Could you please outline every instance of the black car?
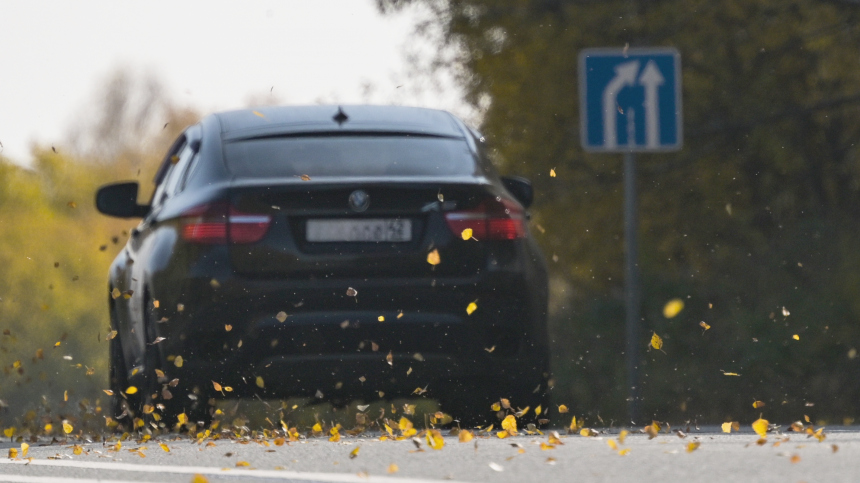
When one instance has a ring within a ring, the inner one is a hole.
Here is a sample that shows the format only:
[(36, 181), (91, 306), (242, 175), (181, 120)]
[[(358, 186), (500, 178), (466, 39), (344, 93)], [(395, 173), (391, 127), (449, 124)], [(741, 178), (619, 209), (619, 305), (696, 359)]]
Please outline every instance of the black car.
[(494, 417), (489, 406), (503, 396), (516, 407), (546, 404), (548, 373), (547, 312), (547, 277), (544, 259), (529, 232), (527, 208), (532, 200), (532, 187), (526, 179), (499, 177), (487, 156), (483, 138), (450, 113), (436, 110), (388, 106), (269, 107), (212, 114), (187, 129), (168, 151), (157, 174), (154, 196), (148, 205), (137, 204), (137, 182), (104, 185), (95, 196), (98, 209), (109, 216), (143, 218), (110, 268), (108, 298), (112, 327), (117, 333), (110, 345), (110, 380), (116, 416), (148, 414), (155, 405), (163, 422), (184, 412), (194, 421), (209, 421), (215, 399), (229, 397), (315, 397), (339, 403), (408, 397), (415, 391), (440, 401), (443, 410), (472, 423)]

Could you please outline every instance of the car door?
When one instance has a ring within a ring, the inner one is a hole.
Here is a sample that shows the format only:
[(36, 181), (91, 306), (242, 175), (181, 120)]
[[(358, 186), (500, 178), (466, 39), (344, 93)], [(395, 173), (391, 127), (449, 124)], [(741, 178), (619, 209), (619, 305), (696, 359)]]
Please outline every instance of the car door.
[(153, 302), (147, 300), (147, 292), (146, 285), (150, 263), (149, 257), (157, 240), (159, 221), (159, 214), (175, 192), (177, 185), (194, 154), (184, 134), (174, 144), (165, 159), (156, 176), (156, 188), (150, 204), (151, 209), (138, 226), (132, 230), (130, 240), (126, 247), (126, 264), (129, 268), (126, 272), (125, 286), (132, 292), (130, 298), (122, 297), (127, 305), (128, 324), (122, 328), (123, 348), (127, 361), (131, 362), (128, 367), (132, 370), (143, 365), (146, 342), (144, 324), (145, 304)]

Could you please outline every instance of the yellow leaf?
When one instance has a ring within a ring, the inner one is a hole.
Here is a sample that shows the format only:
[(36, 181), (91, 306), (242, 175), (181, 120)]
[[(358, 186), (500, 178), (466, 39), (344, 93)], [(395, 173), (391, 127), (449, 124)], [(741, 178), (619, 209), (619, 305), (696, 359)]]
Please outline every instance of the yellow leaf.
[(462, 231), (461, 236), (463, 240), (469, 240), (473, 235), (473, 231), (471, 228), (467, 228)]
[(187, 415), (184, 413), (182, 413), (177, 416), (177, 420), (179, 425), (185, 425), (188, 421)]
[(136, 393), (137, 393), (138, 389), (134, 386), (130, 386), (125, 390), (126, 394), (132, 395)]
[(618, 447), (615, 441), (615, 440), (610, 439), (606, 441), (608, 445), (612, 450), (618, 450)]
[(598, 435), (599, 433), (595, 430), (589, 428), (585, 428), (580, 431), (581, 436), (586, 437), (593, 437)]
[(263, 388), (265, 387), (264, 380), (261, 376), (257, 376), (256, 379), (256, 384), (259, 388)]
[(766, 405), (765, 402), (756, 400), (752, 405), (754, 409), (755, 407), (756, 409), (764, 407)]
[(391, 474), (395, 473), (399, 471), (399, 467), (395, 464), (393, 463), (391, 464), (390, 464), (387, 470), (388, 473)]
[(15, 434), (16, 428), (14, 427), (9, 427), (4, 430), (4, 435), (9, 438), (10, 438)]
[(51, 433), (53, 429), (53, 425), (51, 423), (47, 423), (44, 427), (44, 431), (47, 433)]
[(554, 168), (553, 167), (550, 171), (550, 177), (556, 177), (556, 172)]
[(444, 445), (444, 439), (440, 431), (436, 429), (432, 429), (426, 432), (426, 437), (427, 443), (432, 449), (437, 450), (441, 450)]
[(22, 457), (26, 457), (28, 452), (29, 446), (29, 444), (25, 443), (21, 443), (21, 453)]
[(761, 418), (752, 423), (752, 428), (760, 437), (765, 438), (769, 425), (768, 421)]
[(332, 442), (339, 442), (341, 438), (340, 435), (339, 431), (337, 427), (333, 427), (330, 431), (331, 437), (330, 435), (329, 441)]
[(182, 356), (180, 355), (174, 359), (174, 365), (179, 368), (181, 368), (182, 367), (184, 362)]
[(232, 392), (233, 390), (234, 389), (230, 386), (225, 386), (223, 387), (224, 391), (228, 392)]
[(170, 452), (170, 448), (165, 444), (163, 443), (159, 443), (160, 448), (164, 451), (166, 452)]
[(790, 458), (790, 462), (793, 464), (800, 462), (801, 458), (799, 455), (794, 455)]
[(233, 328), (232, 325), (228, 324), (225, 324), (225, 330), (226, 332), (230, 332), (232, 329)]
[(627, 436), (630, 433), (626, 430), (622, 430), (619, 434), (618, 439), (621, 444), (624, 444), (625, 441)]
[(510, 435), (507, 430), (504, 430), (497, 432), (497, 436), (499, 439), (503, 439), (508, 437)]
[(702, 320), (699, 324), (704, 330), (705, 331), (709, 330), (711, 327), (710, 325), (703, 321)]
[(408, 419), (402, 416), (398, 423), (398, 426), (401, 431), (407, 430), (413, 428), (413, 423)]
[(540, 449), (543, 451), (548, 450), (552, 450), (556, 448), (554, 445), (549, 444), (542, 442), (540, 444)]
[(508, 431), (511, 435), (516, 434), (517, 430), (516, 418), (512, 415), (507, 415), (501, 424), (503, 429)]
[(669, 318), (673, 318), (679, 314), (684, 308), (684, 303), (680, 298), (676, 298), (667, 302), (664, 307), (663, 311), (664, 317)]
[(209, 483), (207, 478), (204, 476), (200, 474), (194, 474), (192, 478), (190, 483)]
[(478, 307), (476, 303), (478, 301), (476, 300), (468, 304), (466, 309), (467, 315), (470, 315), (476, 311)]
[(356, 446), (356, 448), (351, 451), (349, 455), (350, 459), (355, 459), (358, 455), (360, 448), (360, 446)]
[[(80, 455), (83, 453), (83, 449), (82, 446), (76, 444), (76, 445), (73, 446), (73, 454), (76, 455)], [(120, 443), (117, 443), (118, 446), (120, 446)], [(117, 447), (117, 451), (119, 450)]]
[(474, 436), (472, 432), (467, 430), (461, 430), (458, 435), (459, 439), (459, 442), (464, 443), (470, 442), (473, 438)]
[(380, 315), (381, 316), (377, 316), (379, 317), (377, 318), (379, 322), (384, 322), (385, 319), (384, 316)]
[(213, 386), (216, 391), (222, 392), (223, 390), (222, 386), (218, 383), (214, 381), (212, 381)]
[(501, 410), (501, 406), (499, 402), (496, 402), (491, 405), (491, 410), (495, 412), (497, 412)]
[(322, 432), (322, 427), (320, 423), (318, 421), (317, 424), (316, 422), (312, 428), (313, 433), (314, 432)]
[(569, 410), (567, 406), (563, 404), (558, 406), (558, 412), (563, 414), (568, 412)]
[(427, 254), (427, 262), (432, 265), (438, 265), (441, 261), (440, 256), (437, 249), (435, 249)]
[(542, 413), (542, 409), (541, 405), (538, 405), (535, 409), (535, 416), (538, 417)]
[(739, 377), (740, 375), (740, 374), (732, 372), (724, 372), (722, 373), (726, 376), (735, 376)]
[(800, 338), (798, 334), (795, 334), (791, 337), (795, 340), (799, 340)]
[(70, 434), (73, 430), (74, 429), (72, 425), (66, 422), (63, 422), (62, 427), (63, 425), (63, 429), (66, 434)]
[(284, 323), (288, 316), (285, 311), (281, 311), (276, 314), (276, 318), (279, 322)]
[(265, 115), (259, 112), (260, 111), (253, 110), (252, 113), (257, 116), (263, 118), (265, 118)]
[(234, 465), (237, 467), (249, 467), (250, 465), (251, 464), (245, 461), (239, 461)]
[(9, 448), (8, 453), (8, 458), (12, 459), (18, 457), (18, 452), (17, 448)]
[(115, 330), (113, 330), (108, 333), (106, 338), (109, 340), (111, 340), (116, 337), (116, 335), (119, 333)]
[(723, 432), (726, 433), (731, 433), (732, 425), (732, 423), (730, 422), (726, 422), (721, 425), (721, 427)]
[(657, 350), (661, 350), (663, 343), (662, 339), (654, 332), (651, 339), (650, 343), (651, 347), (652, 347)]
[(621, 456), (625, 456), (630, 453), (630, 449), (628, 448), (625, 449), (621, 450), (617, 453)]
[(121, 293), (118, 288), (114, 287), (111, 292), (111, 297), (114, 299), (116, 299), (121, 296)]
[(692, 441), (686, 445), (686, 452), (691, 453), (700, 447), (700, 442), (696, 441)]

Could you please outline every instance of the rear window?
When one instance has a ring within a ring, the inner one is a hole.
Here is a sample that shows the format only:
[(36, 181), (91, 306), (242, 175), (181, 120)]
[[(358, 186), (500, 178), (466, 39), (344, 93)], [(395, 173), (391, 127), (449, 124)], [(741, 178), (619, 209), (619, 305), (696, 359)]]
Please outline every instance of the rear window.
[(285, 177), (307, 175), (311, 177), (374, 176), (391, 176), (398, 177), (475, 175), (478, 171), (475, 158), (464, 139), (411, 136), (318, 136), (257, 139), (232, 142), (225, 145), (226, 163), (232, 174), (240, 178)]

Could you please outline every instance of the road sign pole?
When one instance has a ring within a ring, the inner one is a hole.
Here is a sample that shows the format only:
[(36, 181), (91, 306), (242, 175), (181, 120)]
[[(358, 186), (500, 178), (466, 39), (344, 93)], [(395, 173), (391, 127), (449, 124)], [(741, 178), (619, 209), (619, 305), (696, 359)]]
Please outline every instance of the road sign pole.
[(624, 155), (624, 227), (625, 249), (625, 295), (626, 329), (626, 361), (628, 380), (628, 415), (631, 422), (638, 423), (640, 404), (640, 392), (638, 372), (639, 358), (641, 293), (639, 280), (638, 261), (638, 227), (635, 154), (627, 151)]

